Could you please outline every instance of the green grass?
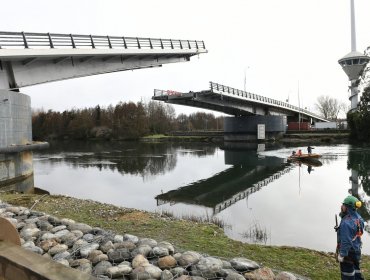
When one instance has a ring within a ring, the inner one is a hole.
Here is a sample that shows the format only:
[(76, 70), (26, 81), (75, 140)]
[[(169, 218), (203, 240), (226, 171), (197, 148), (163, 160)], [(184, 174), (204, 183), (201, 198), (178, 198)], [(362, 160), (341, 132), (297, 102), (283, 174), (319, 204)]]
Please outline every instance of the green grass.
[[(339, 267), (332, 254), (302, 248), (256, 245), (243, 243), (229, 239), (224, 233), (222, 229), (213, 224), (163, 218), (159, 215), (142, 211), (117, 207), (88, 200), (82, 200), (61, 196), (45, 196), (35, 205), (34, 210), (45, 212), (60, 217), (70, 218), (76, 221), (86, 223), (92, 226), (97, 226), (115, 231), (119, 234), (129, 233), (142, 237), (148, 237), (160, 241), (165, 240), (170, 242), (181, 250), (193, 250), (224, 258), (246, 257), (272, 269), (290, 271), (312, 279), (329, 280), (340, 279)], [(25, 194), (4, 193), (0, 195), (0, 200), (6, 201), (14, 205), (21, 205), (30, 208), (41, 196), (37, 195)], [(362, 266), (365, 278), (370, 279), (370, 256), (364, 256)]]

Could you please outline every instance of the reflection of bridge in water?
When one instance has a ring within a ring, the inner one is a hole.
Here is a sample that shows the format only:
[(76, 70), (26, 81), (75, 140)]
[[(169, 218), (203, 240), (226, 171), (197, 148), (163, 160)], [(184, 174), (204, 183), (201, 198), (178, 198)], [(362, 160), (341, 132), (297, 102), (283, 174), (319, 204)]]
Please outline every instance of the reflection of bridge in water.
[(164, 193), (157, 196), (157, 205), (162, 205), (168, 203), (173, 204), (177, 203), (194, 204), (212, 208), (214, 215), (218, 213), (261, 189), (290, 171), (293, 167), (285, 162), (285, 159), (270, 156), (266, 157), (260, 157), (255, 151), (249, 150), (225, 150), (225, 163), (234, 165), (233, 166), (207, 179), (197, 181), (181, 188)]

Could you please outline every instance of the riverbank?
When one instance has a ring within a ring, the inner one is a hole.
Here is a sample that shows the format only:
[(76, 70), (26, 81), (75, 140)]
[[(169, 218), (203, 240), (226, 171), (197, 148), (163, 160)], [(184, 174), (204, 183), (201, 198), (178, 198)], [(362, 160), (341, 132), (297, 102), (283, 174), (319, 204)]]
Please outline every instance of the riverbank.
[[(222, 229), (213, 224), (193, 222), (184, 220), (179, 220), (159, 214), (150, 213), (133, 209), (128, 209), (100, 203), (89, 200), (83, 200), (62, 196), (43, 196), (31, 194), (1, 193), (0, 200), (16, 205), (22, 206), (63, 218), (73, 219), (77, 222), (84, 223), (122, 234), (126, 233), (140, 237), (152, 238), (158, 241), (167, 241), (183, 251), (196, 251), (222, 258), (244, 257), (277, 271), (290, 271), (314, 279), (339, 279), (339, 270), (332, 253), (326, 253), (300, 248), (288, 247), (266, 246), (247, 244), (232, 240), (226, 237)], [(362, 265), (365, 277), (370, 277), (370, 256), (364, 256)]]
[[(349, 143), (349, 131), (334, 130), (336, 131), (288, 131), (283, 137), (276, 139), (271, 139), (266, 142), (275, 142), (285, 144), (309, 144), (313, 145), (324, 144), (345, 144)], [(207, 142), (220, 143), (224, 142), (223, 132), (217, 131), (192, 131), (190, 132), (175, 132), (164, 135), (165, 134), (151, 135), (140, 138), (140, 141), (145, 142)]]

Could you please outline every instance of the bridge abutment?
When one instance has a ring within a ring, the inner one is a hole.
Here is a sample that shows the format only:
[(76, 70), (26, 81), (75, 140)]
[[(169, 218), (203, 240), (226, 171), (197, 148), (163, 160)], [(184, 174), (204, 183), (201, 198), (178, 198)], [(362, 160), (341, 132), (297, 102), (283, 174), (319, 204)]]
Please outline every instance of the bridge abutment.
[[(33, 186), (33, 164), (32, 162), (33, 154), (31, 150), (34, 145), (32, 145), (32, 131), (31, 108), (31, 104), (30, 97), (21, 93), (4, 90), (0, 90), (0, 185), (7, 185), (12, 184), (18, 181), (22, 181), (29, 177), (32, 178), (31, 186)], [(29, 180), (28, 178), (28, 184), (30, 184)]]
[(278, 115), (274, 116), (274, 115), (263, 116), (259, 115), (252, 116), (228, 117), (224, 117), (224, 141), (257, 141), (258, 125), (262, 123), (265, 127), (265, 139), (269, 140), (281, 137), (286, 131), (287, 127), (287, 117)]

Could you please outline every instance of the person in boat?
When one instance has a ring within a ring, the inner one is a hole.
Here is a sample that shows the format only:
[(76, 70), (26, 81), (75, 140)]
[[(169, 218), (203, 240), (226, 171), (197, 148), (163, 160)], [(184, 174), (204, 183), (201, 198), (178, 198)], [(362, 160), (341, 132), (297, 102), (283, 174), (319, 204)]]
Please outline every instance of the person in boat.
[(314, 149), (314, 147), (308, 146), (307, 149), (308, 154), (312, 154), (312, 149)]
[(357, 213), (357, 209), (361, 207), (362, 203), (355, 196), (349, 196), (344, 199), (340, 213), (341, 221), (339, 227), (335, 228), (337, 232), (337, 259), (340, 263), (341, 277), (342, 280), (360, 279), (364, 279), (361, 273), (360, 267), (361, 251), (362, 244), (361, 237), (363, 233), (364, 225), (364, 219)]
[(293, 158), (296, 154), (295, 150), (294, 152), (293, 150), (291, 156), (293, 156)]
[(301, 155), (302, 157), (302, 151), (303, 150), (299, 149), (296, 155), (300, 157)]

